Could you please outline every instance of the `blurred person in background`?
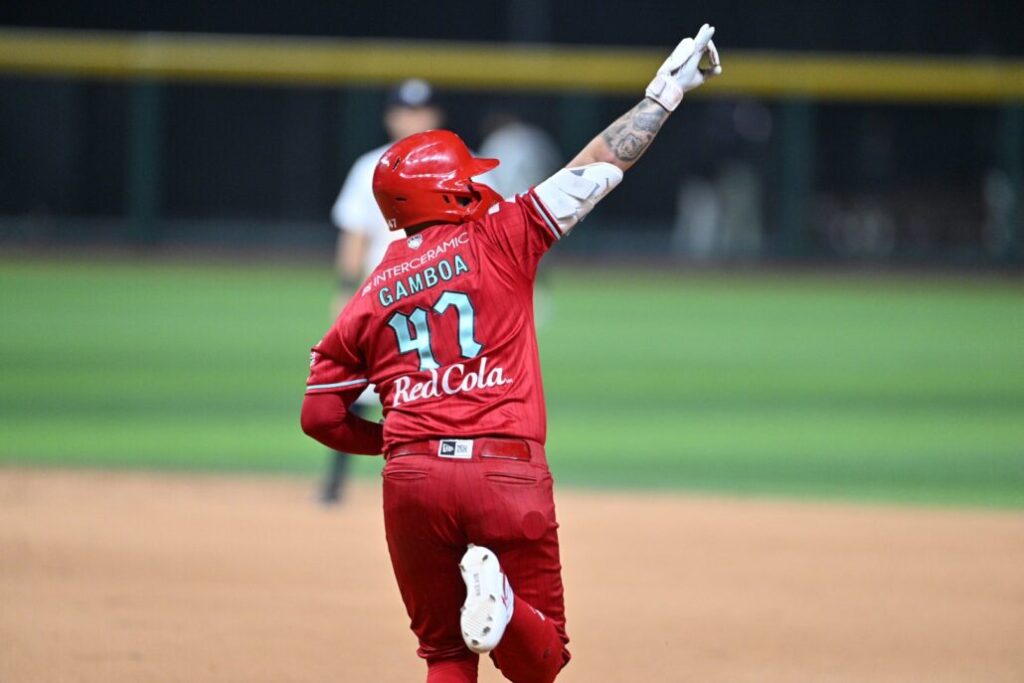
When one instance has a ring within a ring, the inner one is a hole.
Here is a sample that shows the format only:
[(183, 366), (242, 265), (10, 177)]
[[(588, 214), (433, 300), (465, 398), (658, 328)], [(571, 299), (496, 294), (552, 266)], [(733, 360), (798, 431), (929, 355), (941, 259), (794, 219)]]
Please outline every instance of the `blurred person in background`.
[[(389, 142), (363, 154), (353, 163), (331, 212), (331, 220), (339, 230), (335, 262), (338, 284), (338, 291), (333, 304), (332, 316), (338, 314), (363, 280), (379, 263), (390, 243), (405, 236), (403, 230), (389, 231), (372, 192), (373, 169), (380, 157), (392, 143), (413, 134), (440, 127), (444, 121), (444, 112), (438, 104), (432, 86), (422, 79), (409, 79), (396, 86), (388, 93), (382, 122), (389, 138)], [(349, 466), (349, 454), (333, 451), (329, 459), (327, 474), (320, 491), (320, 501), (326, 505), (336, 504), (340, 501)], [(364, 418), (379, 405), (376, 389), (369, 385), (352, 408)]]
[(495, 110), (486, 115), (481, 126), (484, 136), (479, 152), (482, 157), (499, 159), (500, 163), (498, 167), (481, 176), (479, 180), (489, 185), (506, 199), (526, 191), (551, 175), (559, 168), (561, 157), (558, 147), (548, 133), (538, 126), (526, 122), (508, 110)]
[(994, 166), (985, 173), (982, 184), (982, 195), (985, 219), (982, 235), (982, 240), (987, 252), (996, 257), (1004, 256), (1012, 249), (1014, 237), (1014, 219), (1015, 209), (1022, 200), (1017, 194), (1011, 174), (1001, 168)]
[[(557, 171), (561, 162), (561, 152), (552, 137), (542, 128), (527, 122), (515, 113), (506, 109), (494, 109), (484, 117), (481, 127), (484, 137), (480, 151), (480, 156), (499, 159), (500, 165), (479, 177), (479, 181), (489, 185), (504, 198), (511, 198), (528, 190)], [(536, 323), (540, 326), (550, 321), (553, 314), (554, 306), (541, 269), (534, 292), (534, 308)]]
[(707, 131), (696, 144), (693, 152), (698, 172), (683, 181), (677, 194), (676, 213), (671, 242), (674, 251), (695, 260), (706, 260), (757, 256), (764, 244), (764, 180), (759, 161), (766, 156), (773, 131), (772, 114), (768, 107), (756, 100), (739, 99), (732, 101), (722, 101), (705, 105), (700, 117), (702, 129)]
[[(897, 246), (897, 227), (892, 212), (899, 202), (894, 202), (891, 192), (897, 177), (896, 157), (896, 130), (890, 116), (883, 112), (867, 109), (860, 112), (850, 133), (856, 141), (854, 163), (850, 164), (850, 179), (840, 191), (832, 191), (822, 205), (824, 214), (820, 222), (824, 233), (821, 237), (831, 250), (845, 258), (878, 260), (888, 258)], [(913, 202), (913, 193), (904, 192), (903, 196)]]

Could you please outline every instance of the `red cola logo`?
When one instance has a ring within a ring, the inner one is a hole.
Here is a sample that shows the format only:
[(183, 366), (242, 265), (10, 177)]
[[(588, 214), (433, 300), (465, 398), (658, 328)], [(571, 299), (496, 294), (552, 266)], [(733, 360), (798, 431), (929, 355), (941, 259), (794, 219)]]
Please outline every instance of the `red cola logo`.
[(499, 366), (488, 369), (488, 359), (485, 355), (480, 360), (478, 368), (467, 372), (465, 365), (461, 363), (455, 364), (443, 370), (431, 369), (429, 378), (415, 383), (408, 374), (395, 381), (392, 407), (428, 398), (437, 398), (447, 395), (452, 395), (511, 384), (513, 378), (505, 377), (503, 369)]

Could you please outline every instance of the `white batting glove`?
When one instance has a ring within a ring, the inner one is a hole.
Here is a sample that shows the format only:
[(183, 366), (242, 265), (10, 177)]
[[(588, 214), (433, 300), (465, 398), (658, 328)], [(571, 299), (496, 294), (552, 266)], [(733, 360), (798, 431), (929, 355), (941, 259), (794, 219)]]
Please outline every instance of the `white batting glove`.
[[(712, 77), (720, 74), (722, 70), (718, 53), (711, 39), (715, 31), (714, 27), (704, 24), (697, 33), (696, 37), (683, 39), (664, 63), (659, 68), (655, 77), (647, 87), (646, 96), (652, 99), (669, 111), (674, 111), (682, 101), (684, 93), (696, 88)], [(707, 66), (702, 66), (706, 54)]]

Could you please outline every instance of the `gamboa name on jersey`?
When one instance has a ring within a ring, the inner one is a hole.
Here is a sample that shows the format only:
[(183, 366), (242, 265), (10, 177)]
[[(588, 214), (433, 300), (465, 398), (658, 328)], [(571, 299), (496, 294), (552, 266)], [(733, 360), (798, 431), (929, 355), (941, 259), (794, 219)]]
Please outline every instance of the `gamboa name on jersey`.
[(393, 398), (391, 404), (395, 406), (429, 398), (437, 398), (447, 395), (452, 395), (511, 384), (513, 379), (506, 376), (501, 366), (488, 367), (488, 358), (484, 356), (479, 359), (479, 364), (476, 369), (468, 370), (465, 363), (458, 363), (443, 369), (429, 369), (429, 378), (416, 382), (408, 375), (400, 377), (395, 381)]
[(471, 271), (464, 259), (458, 253), (451, 260), (445, 259), (440, 260), (436, 266), (431, 266), (396, 281), (393, 289), (387, 286), (382, 287), (378, 293), (378, 299), (382, 306), (386, 308), (413, 294), (433, 288), (442, 283), (448, 282), (459, 275)]
[[(372, 283), (367, 283), (362, 292), (365, 296), (371, 289), (395, 280), (393, 284), (381, 286), (377, 293), (377, 297), (381, 305), (386, 308), (409, 296), (434, 287), (471, 270), (466, 261), (458, 252), (445, 259), (446, 253), (468, 243), (469, 237), (466, 231), (437, 245), (423, 254), (393, 266), (380, 269), (374, 276)], [(436, 265), (427, 265), (437, 260)]]

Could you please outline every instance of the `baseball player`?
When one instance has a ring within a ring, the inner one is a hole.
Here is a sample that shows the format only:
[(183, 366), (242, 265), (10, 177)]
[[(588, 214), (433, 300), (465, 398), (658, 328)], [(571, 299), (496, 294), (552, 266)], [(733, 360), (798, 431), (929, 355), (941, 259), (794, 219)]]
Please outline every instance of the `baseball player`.
[[(508, 200), (472, 178), (498, 165), (496, 160), (474, 157), (456, 134), (438, 129), (410, 136), (389, 147), (374, 168), (373, 191), (390, 229), (405, 230), (407, 238), (391, 243), (384, 257), (313, 351), (302, 412), (302, 430), (327, 446), (354, 453), (384, 454), (383, 503), (387, 542), (396, 579), (432, 683), (476, 682), (479, 653), (487, 653), (506, 678), (519, 683), (552, 682), (569, 659), (555, 511), (544, 446), (546, 424), (531, 297), (538, 261), (620, 183), (688, 92), (722, 70), (706, 24), (693, 39), (684, 39), (659, 69), (642, 100), (587, 144), (567, 166), (525, 193)], [(378, 386), (384, 409), (384, 426), (358, 418), (349, 406), (369, 382)]]
[[(375, 165), (390, 143), (364, 153), (354, 162), (331, 211), (332, 221), (339, 230), (335, 262), (339, 288), (335, 312), (341, 309), (353, 294), (361, 281), (381, 260), (390, 242), (403, 237), (402, 231), (391, 231), (385, 223), (372, 193), (372, 178)], [(437, 104), (431, 84), (419, 79), (408, 79), (395, 87), (387, 94), (383, 124), (392, 143), (409, 135), (441, 126), (444, 113)], [(336, 451), (330, 455), (327, 474), (320, 491), (320, 501), (329, 505), (339, 502), (349, 463), (348, 454)], [(365, 418), (378, 403), (377, 395), (372, 388), (367, 388), (354, 403), (353, 410)]]

